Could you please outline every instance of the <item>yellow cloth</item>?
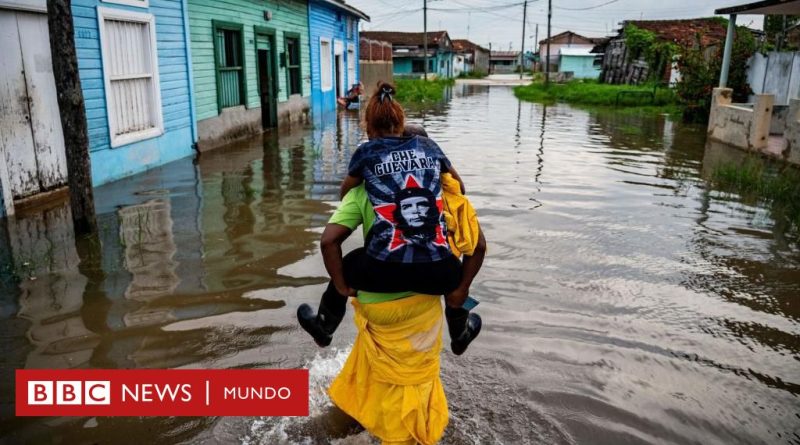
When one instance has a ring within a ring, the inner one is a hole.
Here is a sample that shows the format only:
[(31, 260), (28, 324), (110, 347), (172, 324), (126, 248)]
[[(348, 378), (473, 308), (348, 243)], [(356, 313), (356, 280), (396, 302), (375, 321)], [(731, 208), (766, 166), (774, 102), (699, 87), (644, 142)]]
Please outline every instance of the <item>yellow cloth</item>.
[(443, 173), (441, 177), (442, 183), (442, 195), (444, 203), (444, 214), (448, 232), (448, 241), (454, 255), (458, 257), (463, 254), (468, 256), (473, 254), (479, 238), (479, 226), (476, 212), (467, 197), (462, 194), (460, 188), (460, 183), (448, 173)]
[(329, 395), (336, 405), (355, 419), (369, 432), (387, 444), (434, 444), (440, 439), (448, 422), (448, 407), (440, 377), (440, 354), (442, 346), (442, 310), (440, 296), (415, 295), (402, 299), (370, 304), (361, 304), (354, 298), (352, 303), (355, 309), (355, 321), (358, 331), (352, 350), (342, 370), (329, 389)]

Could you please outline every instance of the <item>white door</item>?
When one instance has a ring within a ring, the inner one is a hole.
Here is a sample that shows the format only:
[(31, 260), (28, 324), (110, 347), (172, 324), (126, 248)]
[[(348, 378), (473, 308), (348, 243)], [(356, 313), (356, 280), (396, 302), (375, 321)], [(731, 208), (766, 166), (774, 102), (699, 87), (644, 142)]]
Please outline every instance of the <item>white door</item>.
[(346, 88), (348, 89), (357, 83), (356, 76), (356, 63), (355, 48), (353, 44), (347, 44), (347, 83)]
[(345, 77), (344, 53), (344, 49), (341, 41), (336, 40), (338, 41), (334, 41), (334, 59), (336, 64), (335, 69), (337, 73), (337, 77), (336, 81), (340, 92), (339, 95), (346, 95), (347, 90), (344, 77)]
[(5, 171), (0, 170), (0, 179), (6, 198), (10, 195), (17, 199), (51, 189), (66, 183), (67, 174), (64, 144), (51, 59), (47, 18), (46, 14), (6, 10), (0, 10), (0, 52), (3, 56), (0, 65), (0, 147), (0, 158), (5, 164)]

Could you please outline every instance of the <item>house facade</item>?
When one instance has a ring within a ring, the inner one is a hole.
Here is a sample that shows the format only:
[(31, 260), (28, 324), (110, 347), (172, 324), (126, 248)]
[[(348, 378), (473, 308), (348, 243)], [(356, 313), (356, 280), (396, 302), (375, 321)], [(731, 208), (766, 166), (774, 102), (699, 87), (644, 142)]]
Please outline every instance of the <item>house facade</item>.
[(455, 54), (454, 59), (454, 70), (453, 75), (457, 76), (462, 72), (468, 73), (487, 74), (489, 70), (489, 51), (486, 49), (468, 40), (462, 39), (456, 39), (452, 41)]
[[(79, 73), (86, 108), (93, 186), (101, 185), (191, 155), (195, 138), (192, 114), (186, 7), (184, 2), (163, 0), (73, 0), (71, 4)], [(0, 77), (10, 80), (0, 87), (0, 101), (10, 105), (0, 112), (0, 121), (11, 137), (1, 139), (0, 185), (7, 214), (13, 211), (13, 202), (66, 186), (67, 180), (66, 157), (51, 58), (45, 0), (0, 0), (0, 53), (4, 54)], [(26, 97), (26, 101), (11, 100), (12, 97)]]
[(358, 26), (360, 20), (369, 20), (368, 16), (357, 9), (336, 0), (312, 0), (308, 2), (311, 79), (311, 104), (313, 114), (319, 115), (336, 109), (336, 99), (346, 94), (347, 90), (359, 81), (359, 39)]
[(72, 0), (72, 7), (79, 72), (86, 108), (94, 186), (140, 172), (193, 154), (194, 132), (191, 99), (187, 10), (184, 2), (164, 0)]
[(516, 51), (492, 51), (489, 60), (489, 74), (504, 74), (515, 73), (519, 71), (520, 52)]
[(550, 59), (550, 72), (562, 71), (559, 66), (560, 54), (562, 48), (586, 50), (592, 50), (600, 39), (585, 37), (571, 31), (566, 31), (553, 36), (548, 39), (544, 39), (539, 42), (539, 53), (542, 66), (544, 67), (549, 49)]
[(194, 76), (195, 110), (198, 123), (198, 148), (202, 151), (278, 126), (284, 127), (307, 121), (310, 110), (311, 84), (309, 45), (309, 8), (307, 2), (294, 0), (271, 0), (255, 3), (250, 0), (187, 0), (190, 22), (192, 65)]
[[(425, 70), (425, 33), (392, 32), (382, 31), (365, 31), (360, 34), (368, 39), (391, 42), (392, 46), (393, 72), (394, 76), (411, 77), (423, 77)], [(452, 41), (446, 31), (427, 32), (427, 46), (428, 74), (434, 77), (453, 78), (453, 58), (454, 54)]]
[(592, 49), (570, 48), (561, 48), (559, 51), (559, 72), (569, 72), (573, 73), (573, 78), (580, 79), (593, 79), (597, 80), (601, 72), (600, 62), (602, 62), (602, 54), (591, 53)]

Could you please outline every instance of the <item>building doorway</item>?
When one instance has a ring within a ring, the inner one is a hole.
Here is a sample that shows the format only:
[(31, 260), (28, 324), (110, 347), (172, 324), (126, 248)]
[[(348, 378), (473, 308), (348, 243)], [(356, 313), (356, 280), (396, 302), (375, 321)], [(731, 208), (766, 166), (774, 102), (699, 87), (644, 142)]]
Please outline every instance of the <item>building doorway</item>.
[(258, 84), (258, 88), (261, 105), (262, 123), (263, 129), (273, 128), (277, 126), (277, 108), (276, 79), (277, 79), (274, 47), (275, 49), (274, 35), (268, 34), (256, 34), (256, 41)]

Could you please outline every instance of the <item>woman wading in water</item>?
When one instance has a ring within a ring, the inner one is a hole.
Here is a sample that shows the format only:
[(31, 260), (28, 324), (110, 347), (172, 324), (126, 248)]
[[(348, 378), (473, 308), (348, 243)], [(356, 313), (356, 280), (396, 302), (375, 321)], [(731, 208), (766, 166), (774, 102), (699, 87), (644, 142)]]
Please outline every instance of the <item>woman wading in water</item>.
[[(344, 199), (322, 234), (322, 253), (331, 282), (323, 295), (318, 314), (307, 304), (298, 308), (299, 321), (321, 347), (328, 345), (345, 312), (346, 296), (358, 294), (353, 303), (358, 334), (351, 353), (342, 371), (329, 390), (334, 403), (386, 443), (434, 443), (440, 439), (448, 420), (447, 404), (439, 376), (439, 356), (441, 345), (442, 310), (439, 296), (444, 294), (452, 349), (457, 354), (462, 354), (480, 330), (480, 317), (461, 307), (485, 255), (485, 243), (473, 209), (462, 193), (462, 186), (454, 169), (439, 147), (428, 138), (419, 136), (403, 137), (404, 119), (402, 108), (393, 98), (394, 87), (383, 83), (367, 107), (366, 118), (370, 141), (359, 147), (350, 163), (349, 175), (342, 187)], [(358, 225), (364, 223), (365, 247), (352, 252), (342, 259), (341, 244)], [(464, 254), (463, 267), (457, 258), (458, 254)]]

